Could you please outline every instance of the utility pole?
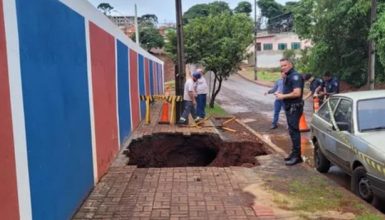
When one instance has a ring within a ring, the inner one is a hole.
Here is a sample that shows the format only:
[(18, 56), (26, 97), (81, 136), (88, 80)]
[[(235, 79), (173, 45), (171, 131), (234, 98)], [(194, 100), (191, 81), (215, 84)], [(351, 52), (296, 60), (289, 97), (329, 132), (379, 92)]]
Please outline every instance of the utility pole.
[(254, 80), (256, 80), (258, 79), (257, 72), (257, 48), (258, 50), (257, 43), (257, 28), (258, 30), (257, 23), (257, 11), (256, 13), (257, 7), (257, 0), (254, 0), (254, 52), (255, 58), (254, 63), (255, 61), (254, 70)]
[[(176, 13), (177, 35), (177, 66), (175, 76), (175, 92), (177, 96), (183, 96), (183, 88), (185, 77), (184, 51), (183, 25), (182, 16), (182, 5), (181, 0), (176, 0)], [(181, 102), (177, 102), (176, 111), (176, 116), (177, 120), (179, 119), (181, 114), (182, 114), (182, 104)]]
[[(369, 45), (369, 58), (368, 77), (368, 82), (370, 89), (370, 90), (374, 90), (375, 82), (375, 53), (376, 55), (375, 48), (375, 44), (373, 40), (370, 40)], [(376, 13), (377, 4), (377, 0), (372, 0), (371, 3), (371, 26), (372, 26), (376, 19), (377, 11)]]
[(136, 32), (135, 37), (136, 37), (135, 39), (137, 44), (140, 45), (139, 38), (139, 28), (138, 23), (137, 10), (137, 6), (135, 3), (135, 34)]

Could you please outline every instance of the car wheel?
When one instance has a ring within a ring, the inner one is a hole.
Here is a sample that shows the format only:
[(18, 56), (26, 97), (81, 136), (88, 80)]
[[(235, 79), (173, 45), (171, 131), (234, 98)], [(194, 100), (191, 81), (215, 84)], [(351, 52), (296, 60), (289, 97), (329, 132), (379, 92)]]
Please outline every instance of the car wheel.
[(367, 177), (365, 168), (361, 166), (358, 166), (353, 172), (351, 183), (351, 190), (357, 195), (364, 200), (370, 203), (373, 200), (374, 196), (373, 192), (370, 186), (370, 182), (368, 178)]
[(322, 173), (326, 173), (328, 172), (331, 165), (330, 162), (324, 155), (318, 146), (317, 145), (314, 149), (314, 163), (316, 170)]

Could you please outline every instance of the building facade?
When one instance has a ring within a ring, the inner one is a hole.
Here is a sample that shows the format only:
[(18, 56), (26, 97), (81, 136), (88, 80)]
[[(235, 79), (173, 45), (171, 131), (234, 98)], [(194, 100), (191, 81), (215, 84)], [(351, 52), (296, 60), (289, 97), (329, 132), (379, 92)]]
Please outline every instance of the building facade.
[[(301, 40), (295, 32), (272, 33), (262, 32), (257, 35), (257, 68), (274, 68), (279, 66), (279, 61), (283, 56), (284, 51), (292, 49), (293, 50), (299, 51), (308, 47), (311, 47), (311, 42), (308, 40)], [(251, 54), (247, 62), (249, 64), (255, 65), (254, 44), (249, 46), (248, 50), (248, 54)]]

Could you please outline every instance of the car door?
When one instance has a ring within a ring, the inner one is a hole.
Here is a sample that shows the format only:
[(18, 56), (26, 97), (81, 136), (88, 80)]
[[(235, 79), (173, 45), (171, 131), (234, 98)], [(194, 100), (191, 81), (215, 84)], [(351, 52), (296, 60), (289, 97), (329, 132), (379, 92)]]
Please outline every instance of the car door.
[(334, 111), (334, 118), (336, 125), (338, 128), (337, 130), (334, 126), (331, 133), (336, 142), (336, 147), (335, 152), (338, 159), (339, 165), (349, 171), (349, 166), (354, 154), (351, 141), (352, 139), (352, 132), (354, 131), (353, 126), (352, 116), (353, 102), (348, 99), (342, 98), (338, 103)]
[[(326, 101), (318, 111), (317, 114), (319, 117), (319, 123), (317, 123), (318, 130), (317, 133), (318, 133), (317, 138), (319, 142), (323, 149), (324, 153), (333, 157), (336, 153), (336, 143), (335, 139), (332, 135), (332, 129), (333, 127), (330, 116), (332, 115), (334, 111), (333, 111), (339, 100), (340, 99), (336, 97), (332, 97)], [(331, 114), (328, 105), (328, 101), (330, 103), (330, 107), (331, 107), (332, 112)]]

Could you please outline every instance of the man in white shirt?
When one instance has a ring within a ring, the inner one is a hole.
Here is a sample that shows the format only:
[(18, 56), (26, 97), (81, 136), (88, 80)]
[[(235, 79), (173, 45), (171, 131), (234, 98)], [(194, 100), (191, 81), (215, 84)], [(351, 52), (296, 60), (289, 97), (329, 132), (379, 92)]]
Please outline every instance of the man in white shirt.
[(196, 90), (197, 96), (196, 98), (197, 106), (196, 112), (199, 120), (205, 118), (205, 113), (206, 101), (209, 87), (208, 89), (208, 86), (206, 80), (203, 75), (204, 75), (204, 73), (202, 69), (197, 69), (197, 73), (199, 73), (201, 77), (197, 80), (196, 85)]
[(192, 117), (195, 121), (199, 120), (196, 115), (195, 104), (196, 104), (195, 97), (196, 94), (195, 89), (195, 84), (198, 79), (201, 78), (200, 74), (196, 73), (192, 73), (192, 78), (187, 79), (184, 86), (184, 97), (183, 95), (184, 102), (183, 100), (184, 109), (182, 114), (177, 124), (188, 124), (188, 117), (191, 112)]

